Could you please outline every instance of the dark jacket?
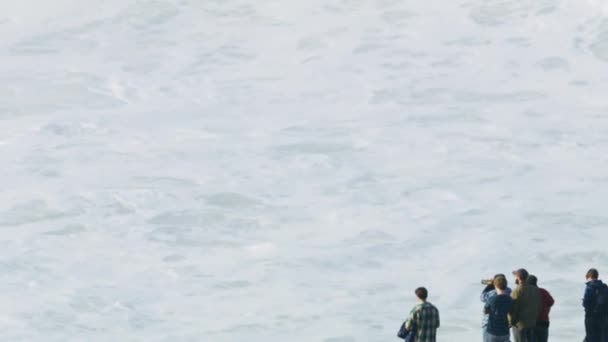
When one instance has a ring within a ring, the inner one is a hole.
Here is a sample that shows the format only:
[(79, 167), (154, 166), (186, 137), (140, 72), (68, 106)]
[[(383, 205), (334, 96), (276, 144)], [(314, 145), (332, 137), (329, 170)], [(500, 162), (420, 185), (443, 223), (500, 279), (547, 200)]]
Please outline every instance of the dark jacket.
[(511, 296), (513, 300), (513, 304), (510, 313), (510, 324), (520, 329), (527, 328), (532, 328), (536, 326), (536, 322), (540, 311), (541, 300), (539, 288), (526, 283), (520, 284), (512, 291)]
[(600, 280), (592, 280), (587, 282), (583, 299), (583, 306), (585, 309), (586, 314), (592, 314), (595, 307), (596, 301), (596, 293), (607, 286)]

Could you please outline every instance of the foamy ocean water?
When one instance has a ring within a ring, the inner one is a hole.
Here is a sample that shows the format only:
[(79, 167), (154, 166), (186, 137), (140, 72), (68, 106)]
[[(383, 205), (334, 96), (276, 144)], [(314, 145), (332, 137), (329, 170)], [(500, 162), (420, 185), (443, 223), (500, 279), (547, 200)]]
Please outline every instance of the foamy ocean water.
[(608, 213), (605, 207), (608, 190), (608, 2), (596, 0), (460, 0), (452, 1), (340, 0), (331, 1), (225, 0), (139, 1), (28, 0), (0, 3), (0, 240), (0, 341), (239, 341), (366, 342), (397, 341), (396, 330), (415, 302), (413, 290), (423, 284), (442, 314), (439, 342), (465, 342), (481, 340), (480, 278), (526, 266), (556, 298), (550, 333), (554, 342), (581, 341), (584, 336), (581, 300), (586, 269), (593, 267), (608, 275)]

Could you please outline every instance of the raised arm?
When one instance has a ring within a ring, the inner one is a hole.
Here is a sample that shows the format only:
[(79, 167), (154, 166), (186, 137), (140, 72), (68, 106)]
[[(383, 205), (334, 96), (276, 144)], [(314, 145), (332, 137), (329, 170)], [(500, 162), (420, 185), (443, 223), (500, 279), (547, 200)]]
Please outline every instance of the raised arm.
[(485, 289), (481, 292), (480, 297), (481, 302), (486, 303), (493, 293), (493, 292), (495, 289), (493, 285), (487, 285)]

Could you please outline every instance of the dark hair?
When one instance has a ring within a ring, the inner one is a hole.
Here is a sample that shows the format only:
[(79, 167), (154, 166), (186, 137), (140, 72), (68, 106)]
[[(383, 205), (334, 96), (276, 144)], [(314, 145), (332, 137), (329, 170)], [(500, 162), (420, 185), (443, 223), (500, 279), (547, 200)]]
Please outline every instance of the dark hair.
[(522, 268), (519, 269), (513, 272), (513, 276), (514, 275), (518, 278), (523, 281), (526, 281), (528, 277), (529, 274), (527, 270)]
[(599, 278), (599, 273), (596, 268), (592, 268), (587, 272), (586, 277), (595, 280)]
[(422, 287), (420, 287), (416, 289), (415, 292), (416, 295), (419, 299), (426, 300), (428, 296), (428, 292), (426, 288)]
[(506, 288), (507, 284), (506, 279), (505, 277), (499, 277), (501, 276), (494, 278), (493, 284), (495, 287), (501, 290), (507, 289)]

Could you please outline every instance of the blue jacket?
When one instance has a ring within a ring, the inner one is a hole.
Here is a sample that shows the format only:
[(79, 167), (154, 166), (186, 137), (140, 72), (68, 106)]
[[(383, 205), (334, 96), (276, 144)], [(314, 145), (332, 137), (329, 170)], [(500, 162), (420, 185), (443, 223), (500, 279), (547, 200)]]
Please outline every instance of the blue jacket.
[[(484, 290), (481, 294), (480, 299), (482, 303), (487, 304), (489, 299), (498, 295), (495, 289), (493, 289), (488, 291)], [(488, 323), (489, 315), (485, 313), (482, 322), (482, 326), (483, 328), (487, 327)], [(507, 287), (504, 292), (508, 295), (510, 296), (511, 292), (511, 288)]]
[(596, 295), (597, 291), (603, 289), (601, 288), (606, 288), (607, 285), (600, 280), (592, 280), (587, 282), (584, 294), (583, 301), (583, 305), (586, 313), (592, 313), (595, 306), (596, 300)]

